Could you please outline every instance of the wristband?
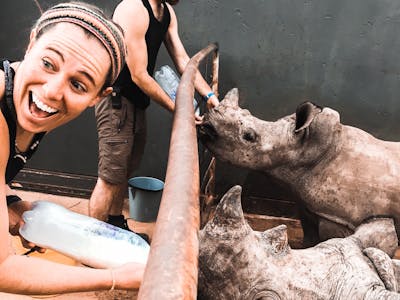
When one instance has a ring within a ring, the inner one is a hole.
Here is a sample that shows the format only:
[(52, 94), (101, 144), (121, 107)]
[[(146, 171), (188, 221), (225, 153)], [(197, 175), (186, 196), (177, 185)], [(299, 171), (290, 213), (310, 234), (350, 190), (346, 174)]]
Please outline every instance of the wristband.
[(7, 206), (10, 206), (12, 204), (22, 200), (19, 196), (15, 195), (8, 195), (7, 197), (6, 195)]
[(205, 97), (204, 95), (204, 99), (206, 102), (210, 99), (209, 98), (215, 95), (214, 92), (210, 91), (212, 92), (209, 92)]

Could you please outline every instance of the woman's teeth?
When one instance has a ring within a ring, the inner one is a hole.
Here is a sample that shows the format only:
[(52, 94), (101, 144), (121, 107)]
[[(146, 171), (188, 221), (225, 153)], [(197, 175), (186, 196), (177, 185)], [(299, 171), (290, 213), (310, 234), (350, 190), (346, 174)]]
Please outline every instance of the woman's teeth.
[(32, 100), (39, 109), (45, 112), (52, 114), (58, 112), (58, 110), (47, 105), (41, 101), (34, 95), (32, 93)]

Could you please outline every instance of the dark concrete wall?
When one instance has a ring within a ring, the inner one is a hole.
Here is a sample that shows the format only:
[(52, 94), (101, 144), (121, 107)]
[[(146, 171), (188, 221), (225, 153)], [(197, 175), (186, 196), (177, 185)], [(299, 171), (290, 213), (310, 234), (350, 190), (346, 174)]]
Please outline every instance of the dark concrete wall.
[[(262, 119), (274, 119), (293, 112), (298, 104), (307, 99), (319, 104), (332, 107), (341, 113), (343, 123), (357, 126), (381, 138), (393, 140), (399, 140), (400, 128), (397, 123), (400, 113), (399, 97), (400, 93), (400, 43), (398, 36), (400, 29), (400, 2), (395, 0), (303, 0), (220, 0), (187, 1), (177, 4), (176, 10), (180, 23), (180, 34), (189, 54), (192, 55), (211, 42), (218, 41), (220, 46), (220, 59), (219, 90), (222, 96), (232, 87), (238, 87), (241, 95), (241, 104)], [(76, 121), (50, 134), (33, 160), (29, 163), (30, 167), (85, 174), (96, 174), (97, 148), (93, 111), (89, 110)], [(37, 17), (38, 13), (33, 1), (24, 0), (12, 1), (7, 0), (0, 11), (2, 56), (17, 58), (21, 56), (32, 20)], [(171, 116), (153, 103), (148, 111), (149, 135), (145, 158), (137, 174), (163, 178), (167, 161)], [(246, 184), (251, 177), (255, 183), (255, 175), (220, 163), (217, 174), (218, 186), (223, 190), (235, 183)], [(118, 1), (91, 1), (111, 11)], [(160, 54), (159, 65), (171, 63), (164, 49)], [(211, 63), (207, 61), (202, 67), (209, 75)], [(38, 1), (45, 6), (58, 1)]]

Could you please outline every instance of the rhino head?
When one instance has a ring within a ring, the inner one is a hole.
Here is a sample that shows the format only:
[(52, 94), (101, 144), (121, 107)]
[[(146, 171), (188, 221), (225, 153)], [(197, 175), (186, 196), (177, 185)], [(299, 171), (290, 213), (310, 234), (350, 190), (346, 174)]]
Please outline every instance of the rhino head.
[[(217, 208), (213, 219), (200, 231), (199, 274), (199, 299), (281, 299), (279, 285), (275, 288), (276, 279), (263, 276), (266, 270), (259, 268), (260, 261), (264, 262), (267, 257), (284, 256), (290, 249), (288, 242), (286, 226), (282, 225), (262, 233), (253, 231), (245, 220), (241, 206), (241, 186), (234, 186), (225, 194)], [(271, 265), (271, 272), (278, 272), (278, 267)]]
[(357, 230), (355, 235), (345, 238), (332, 239), (311, 248), (298, 250), (289, 248), (286, 226), (281, 225), (263, 232), (253, 231), (245, 220), (241, 205), (241, 186), (235, 186), (225, 194), (218, 205), (214, 216), (199, 233), (199, 264), (198, 299), (227, 299), (231, 300), (242, 299), (250, 300), (267, 299), (361, 299), (367, 300), (378, 299), (400, 299), (398, 292), (400, 281), (400, 263), (396, 260), (391, 260), (387, 254), (376, 248), (370, 248), (375, 229), (381, 232), (394, 232), (393, 220), (389, 219), (368, 222)]
[(328, 108), (322, 108), (310, 102), (305, 102), (299, 105), (294, 113), (271, 122), (258, 119), (248, 111), (239, 107), (238, 89), (231, 89), (217, 107), (205, 114), (203, 123), (199, 128), (199, 134), (202, 142), (219, 160), (228, 162), (236, 166), (260, 171), (286, 184), (301, 200), (302, 222), (306, 242), (312, 245), (319, 241), (334, 237), (343, 237), (353, 233), (355, 228), (370, 217), (385, 216), (394, 217), (400, 238), (400, 188), (398, 184), (400, 177), (400, 143), (383, 141), (358, 128), (341, 124), (338, 111)]
[(250, 114), (248, 110), (240, 108), (238, 104), (238, 89), (234, 88), (228, 92), (219, 105), (204, 116), (203, 124), (198, 128), (202, 143), (219, 159), (241, 167), (264, 171), (283, 166), (287, 166), (291, 169), (312, 164), (330, 148), (340, 131), (340, 118), (337, 112), (328, 108), (322, 108), (309, 102), (302, 103), (297, 109), (295, 113), (282, 118), (274, 122), (270, 122), (259, 119)]

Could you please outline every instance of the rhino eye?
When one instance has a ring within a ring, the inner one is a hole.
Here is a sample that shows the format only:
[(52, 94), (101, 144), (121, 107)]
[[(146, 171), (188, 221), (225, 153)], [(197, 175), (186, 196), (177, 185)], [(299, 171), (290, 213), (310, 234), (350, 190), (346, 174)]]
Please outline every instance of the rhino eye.
[(243, 139), (250, 142), (254, 142), (255, 141), (257, 136), (254, 130), (250, 129), (245, 132), (244, 131), (243, 138)]

